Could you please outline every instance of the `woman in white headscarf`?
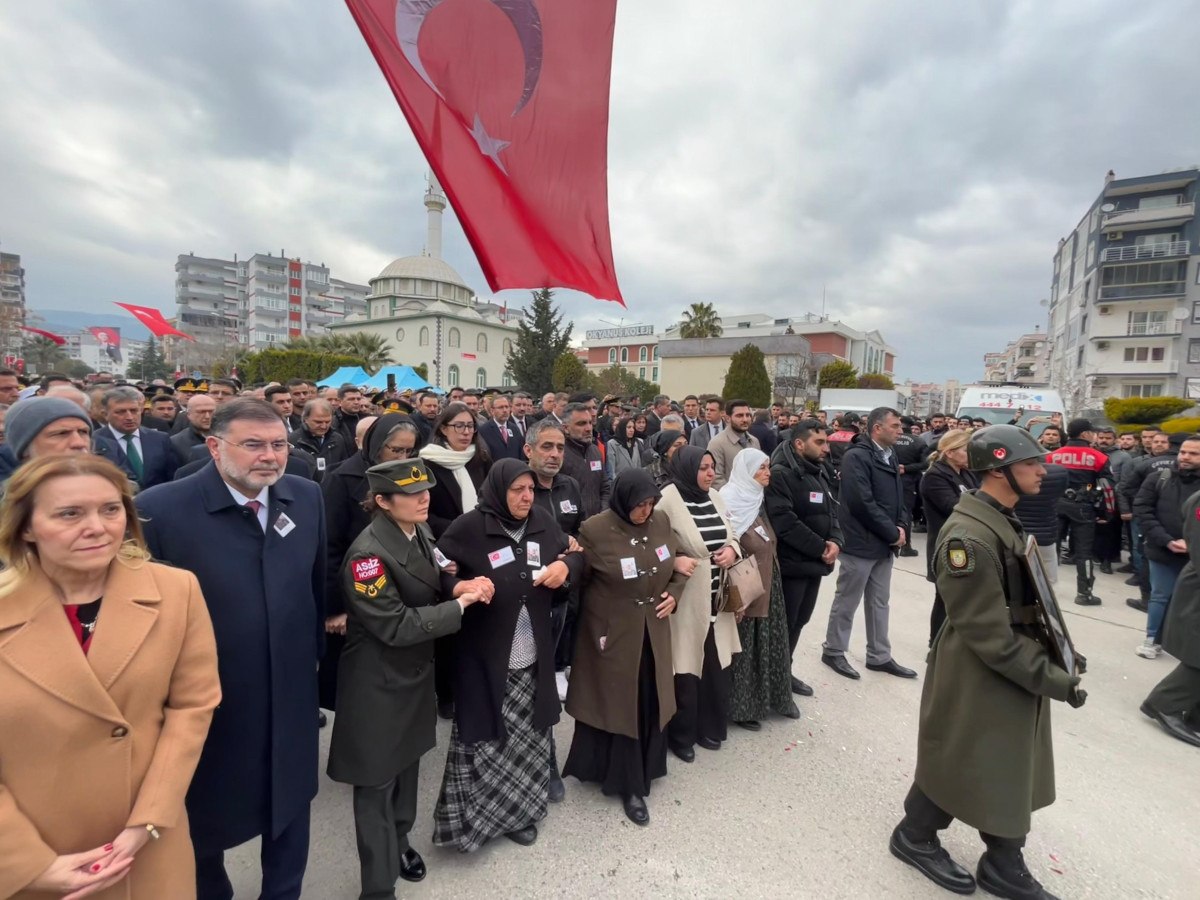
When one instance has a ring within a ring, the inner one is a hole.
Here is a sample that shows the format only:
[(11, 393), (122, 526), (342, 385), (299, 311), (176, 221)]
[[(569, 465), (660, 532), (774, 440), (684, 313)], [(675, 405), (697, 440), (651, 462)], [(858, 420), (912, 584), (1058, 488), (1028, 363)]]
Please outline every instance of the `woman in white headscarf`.
[(754, 731), (761, 729), (761, 720), (772, 712), (791, 718), (800, 718), (800, 712), (792, 698), (789, 642), (781, 579), (777, 559), (776, 537), (763, 507), (764, 491), (770, 480), (769, 457), (760, 450), (747, 447), (734, 457), (729, 481), (719, 492), (728, 510), (730, 527), (745, 556), (755, 556), (766, 592), (739, 617), (738, 629), (743, 651), (733, 660), (730, 718), (741, 727)]

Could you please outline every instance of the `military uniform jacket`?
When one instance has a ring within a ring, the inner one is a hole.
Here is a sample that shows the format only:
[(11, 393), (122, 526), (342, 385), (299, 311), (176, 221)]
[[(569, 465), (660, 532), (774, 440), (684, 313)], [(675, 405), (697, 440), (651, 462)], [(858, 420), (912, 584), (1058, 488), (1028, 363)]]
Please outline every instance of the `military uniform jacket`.
[(347, 617), (346, 643), (339, 662), (337, 703), (327, 773), (336, 781), (362, 786), (375, 786), (385, 783), (411, 765), (435, 745), (436, 710), (433, 675), (434, 639), (459, 631), (463, 611), (456, 600), (441, 601), (440, 574), (432, 560), (432, 535), (423, 523), (417, 527), (422, 534), (410, 541), (388, 517), (378, 513), (349, 549), (341, 573), (341, 586)]
[(1036, 626), (1029, 624), (1035, 600), (1021, 564), (1025, 539), (1017, 520), (980, 492), (964, 494), (944, 524), (935, 553), (936, 583), (947, 610), (947, 621), (938, 634), (929, 655), (921, 699), (916, 784), (940, 808), (984, 833), (1017, 838), (1029, 832), (1032, 811), (1054, 802), (1055, 788), (1049, 699), (1065, 700), (1072, 686), (1080, 680), (1054, 664)]
[(1200, 564), (1200, 493), (1193, 493), (1183, 505), (1183, 537), (1188, 543), (1188, 561), (1180, 574), (1164, 621), (1162, 645), (1164, 649), (1182, 663), (1194, 668), (1200, 668), (1200, 575), (1197, 568)]
[(655, 611), (664, 590), (678, 599), (688, 579), (674, 571), (674, 559), (678, 544), (665, 513), (655, 511), (644, 525), (635, 527), (609, 509), (585, 522), (580, 537), (585, 553), (586, 571), (581, 603), (579, 633), (566, 703), (567, 712), (574, 718), (602, 731), (638, 738), (639, 672), (644, 637), (648, 636), (653, 654), (660, 729), (664, 729), (676, 710), (671, 649), (671, 622), (657, 617)]

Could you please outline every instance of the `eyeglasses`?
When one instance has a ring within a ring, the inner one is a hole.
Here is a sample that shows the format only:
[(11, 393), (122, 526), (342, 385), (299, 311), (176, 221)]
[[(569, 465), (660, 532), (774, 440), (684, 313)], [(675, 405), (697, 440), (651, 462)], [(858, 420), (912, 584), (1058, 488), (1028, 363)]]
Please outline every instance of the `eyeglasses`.
[(466, 433), (475, 431), (476, 427), (475, 423), (449, 423), (448, 427), (449, 427), (461, 433)]
[(216, 439), (240, 448), (250, 453), (256, 454), (261, 453), (268, 448), (274, 453), (279, 454), (287, 451), (290, 446), (288, 440), (280, 440), (268, 442), (254, 439), (238, 442), (234, 442), (219, 436), (214, 436)]
[(398, 456), (406, 457), (414, 452), (414, 448), (404, 447), (396, 447), (385, 443), (382, 448)]

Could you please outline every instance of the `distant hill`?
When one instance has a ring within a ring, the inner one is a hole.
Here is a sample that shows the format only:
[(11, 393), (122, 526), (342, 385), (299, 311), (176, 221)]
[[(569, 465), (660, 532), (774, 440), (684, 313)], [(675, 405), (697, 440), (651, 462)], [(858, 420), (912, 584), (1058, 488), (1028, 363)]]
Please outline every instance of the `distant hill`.
[[(65, 310), (39, 309), (29, 309), (30, 324), (54, 332), (65, 330), (70, 331), (78, 331), (95, 326), (119, 327), (123, 338), (144, 341), (150, 336), (150, 332), (136, 319), (131, 315), (122, 313), (94, 313)], [(40, 317), (41, 322), (33, 321), (33, 316)]]

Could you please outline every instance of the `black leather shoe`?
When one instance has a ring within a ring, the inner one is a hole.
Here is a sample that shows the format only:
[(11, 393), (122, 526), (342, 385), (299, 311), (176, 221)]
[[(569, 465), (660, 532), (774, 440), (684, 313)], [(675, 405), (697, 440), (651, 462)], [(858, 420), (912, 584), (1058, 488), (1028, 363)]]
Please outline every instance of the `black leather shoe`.
[(1074, 565), (1075, 562), (1074, 557), (1068, 554), (1064, 554), (1060, 556), (1060, 564), (1068, 566)]
[(1124, 583), (1131, 586), (1136, 586), (1140, 585), (1140, 577), (1136, 575), (1133, 575), (1125, 580)]
[(1148, 611), (1148, 602), (1140, 597), (1138, 598), (1127, 598), (1125, 602), (1127, 606), (1144, 613)]
[(328, 722), (326, 714), (322, 710), (318, 710), (318, 728), (322, 729), (326, 727)]
[(798, 706), (793, 702), (792, 702), (789, 709), (782, 714), (789, 719), (801, 719), (801, 712)]
[(645, 826), (649, 824), (650, 819), (647, 807), (643, 798), (632, 796), (627, 796), (623, 798), (623, 806), (626, 816), (635, 824), (639, 826)]
[(559, 803), (565, 798), (565, 786), (561, 776), (553, 772), (548, 783), (548, 800), (552, 803)]
[(723, 742), (702, 736), (697, 738), (697, 745), (709, 751), (717, 751), (721, 749), (722, 743)]
[(903, 678), (917, 678), (917, 672), (913, 670), (898, 664), (893, 659), (889, 659), (887, 662), (880, 664), (867, 663), (866, 666), (868, 670), (886, 673)]
[(1125, 564), (1113, 570), (1118, 574), (1132, 574), (1135, 570), (1131, 564)]
[(524, 846), (530, 846), (536, 842), (538, 835), (536, 825), (531, 824), (523, 828), (506, 834), (505, 837), (518, 844)]
[(986, 851), (979, 860), (976, 875), (978, 885), (988, 892), (1000, 897), (1012, 900), (1059, 900), (1056, 896), (1048, 892), (1044, 888), (1028, 870), (1019, 851), (1012, 859), (1002, 860), (990, 851)]
[(762, 727), (760, 722), (756, 720), (745, 720), (734, 722), (738, 726), (749, 731), (756, 732), (760, 731)]
[(427, 872), (425, 864), (421, 856), (416, 850), (409, 848), (400, 856), (400, 876), (403, 880), (411, 882), (421, 882), (426, 876)]
[(812, 687), (794, 676), (791, 676), (791, 687), (792, 693), (802, 696), (809, 697), (813, 696), (814, 692)]
[(903, 557), (915, 557), (919, 556), (919, 551), (909, 546), (906, 546), (900, 549), (898, 556)]
[(1157, 721), (1168, 734), (1186, 743), (1200, 747), (1200, 734), (1192, 728), (1181, 714), (1173, 714), (1165, 713), (1152, 706), (1149, 702), (1145, 701), (1141, 704), (1140, 711), (1147, 716)]
[(1077, 594), (1074, 601), (1075, 605), (1088, 606), (1097, 606), (1101, 605), (1101, 599), (1090, 593), (1088, 594)]
[(1111, 563), (1107, 562), (1103, 562), (1098, 565), (1099, 571), (1103, 574), (1110, 575), (1114, 574), (1112, 568)]
[(855, 670), (842, 655), (832, 655), (822, 654), (821, 661), (842, 676), (853, 679), (860, 679), (860, 673)]
[(454, 704), (451, 702), (439, 702), (437, 705), (437, 713), (440, 718), (446, 720), (454, 719)]
[(967, 870), (955, 862), (936, 840), (929, 842), (913, 842), (905, 835), (900, 826), (896, 826), (892, 834), (888, 847), (893, 855), (912, 866), (942, 888), (961, 895), (970, 895), (976, 891), (976, 882)]
[(693, 747), (684, 747), (673, 744), (670, 744), (670, 750), (677, 758), (686, 763), (692, 763), (695, 759), (695, 751)]

